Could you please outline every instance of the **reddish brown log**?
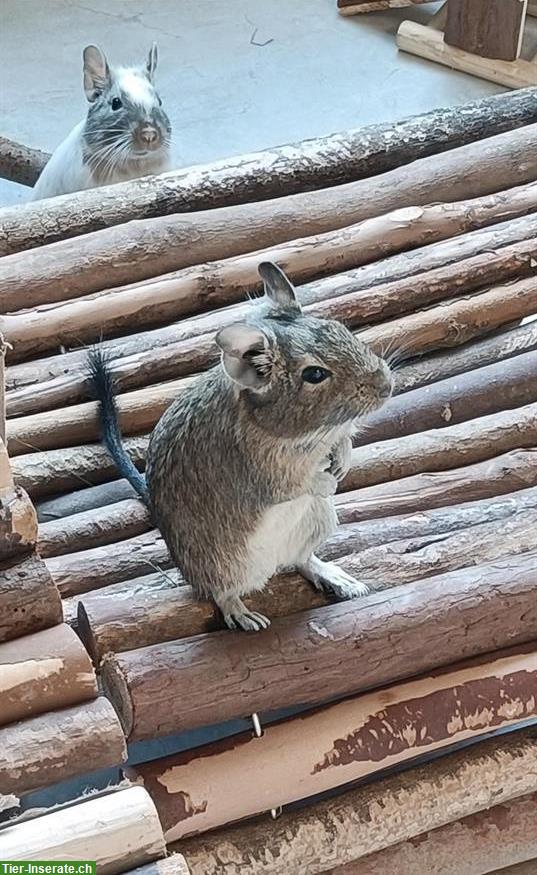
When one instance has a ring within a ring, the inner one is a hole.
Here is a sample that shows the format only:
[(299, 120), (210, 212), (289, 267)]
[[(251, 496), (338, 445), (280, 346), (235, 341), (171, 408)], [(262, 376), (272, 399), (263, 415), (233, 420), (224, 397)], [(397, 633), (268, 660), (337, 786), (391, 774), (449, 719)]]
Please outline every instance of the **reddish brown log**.
[(9, 563), (5, 562), (0, 565), (0, 642), (6, 641), (56, 625), (62, 621), (62, 611), (60, 595), (44, 562), (35, 556), (31, 556), (23, 560)]
[[(443, 517), (421, 520), (421, 529), (406, 520), (379, 520), (377, 540), (371, 526), (357, 525), (344, 527), (318, 551), (323, 558), (334, 560), (375, 591), (467, 566), (470, 555), (474, 564), (488, 563), (493, 559), (537, 549), (537, 512), (532, 508), (535, 502), (534, 496), (529, 496), (527, 501), (490, 504), (485, 507), (461, 508)], [(196, 635), (223, 627), (222, 619), (212, 603), (196, 600), (191, 590), (174, 571), (167, 576), (155, 574), (88, 592), (77, 606), (78, 631), (96, 665), (107, 652), (125, 651)], [(271, 618), (281, 617), (330, 603), (330, 598), (316, 591), (297, 574), (274, 577), (265, 590), (246, 600), (248, 605)], [(498, 519), (502, 519), (502, 538), (498, 538)], [(67, 608), (74, 615), (74, 603)], [(462, 530), (454, 530), (457, 522)]]
[[(364, 432), (355, 438), (355, 445), (359, 446), (424, 431), (430, 429), (441, 429), (501, 411), (508, 411), (537, 401), (537, 350), (527, 353), (446, 379), (391, 399), (382, 410), (368, 418)], [(533, 329), (537, 338), (537, 323), (527, 326)]]
[[(485, 872), (493, 873), (489, 867), (506, 864), (509, 868), (495, 869), (496, 875), (533, 875), (537, 870), (537, 794), (530, 794), (456, 821), (355, 861), (330, 870), (330, 875), (385, 875), (389, 873), (426, 873), (430, 875), (481, 875)], [(530, 869), (525, 861), (533, 859), (534, 870)]]
[[(288, 872), (299, 872), (307, 860), (307, 871), (313, 875), (421, 834), (469, 815), (535, 792), (536, 739), (530, 734), (516, 733), (508, 737), (502, 737), (441, 758), (432, 763), (369, 784), (297, 810), (286, 812), (275, 822), (266, 817), (178, 843), (192, 875), (234, 875), (238, 871), (243, 875), (281, 875), (283, 860)], [(394, 871), (393, 875), (408, 874)]]
[[(321, 317), (338, 319), (352, 328), (375, 322), (453, 297), (458, 293), (473, 291), (489, 281), (496, 283), (533, 273), (532, 254), (535, 249), (534, 241), (524, 241), (499, 251), (496, 258), (490, 252), (414, 277), (356, 291), (305, 306), (305, 311)], [(111, 349), (111, 367), (124, 390), (138, 388), (147, 383), (148, 378), (161, 379), (178, 377), (206, 367), (217, 358), (211, 333), (252, 313), (251, 302), (219, 310), (174, 326), (177, 339), (162, 349), (135, 353), (116, 361)], [(74, 371), (64, 367), (65, 374), (48, 380), (42, 380), (51, 366), (49, 358), (33, 363), (40, 380), (38, 393), (34, 383), (9, 392), (6, 399), (8, 415), (13, 416), (42, 411), (85, 400), (89, 397), (86, 363), (74, 363)], [(88, 311), (91, 320), (97, 312), (98, 330), (96, 337), (88, 335), (86, 339), (96, 339), (101, 333), (101, 302), (94, 298), (75, 302), (74, 307)], [(63, 329), (55, 325), (51, 336), (57, 341), (62, 331), (75, 331), (80, 340), (83, 336), (66, 311), (69, 307), (64, 304), (58, 311)], [(46, 341), (42, 312), (39, 317), (41, 336)], [(28, 329), (28, 313), (23, 317), (24, 331)], [(145, 315), (148, 309), (147, 305), (142, 308)], [(32, 351), (38, 349), (33, 342)]]
[(390, 483), (385, 483), (348, 493), (341, 493), (335, 497), (340, 523), (358, 522), (369, 519), (442, 507), (452, 504), (488, 498), (495, 495), (502, 495), (537, 485), (537, 449), (515, 450), (493, 459), (445, 472), (419, 474)]
[[(305, 305), (395, 281), (405, 281), (408, 277), (453, 264), (463, 259), (487, 254), (491, 259), (493, 250), (525, 241), (533, 241), (537, 233), (537, 214), (527, 216), (403, 253), (335, 276), (325, 278), (301, 287), (299, 293), (301, 302)], [(180, 336), (177, 326), (173, 325), (103, 342), (110, 356), (114, 359), (162, 346), (203, 333), (214, 327), (212, 313), (182, 323)], [(6, 371), (7, 390), (12, 390), (65, 375), (80, 373), (80, 367), (86, 360), (86, 350), (74, 350), (58, 356), (11, 366)], [(209, 305), (216, 303), (215, 296), (219, 288), (218, 275), (215, 279), (216, 288), (211, 284), (200, 292)], [(242, 289), (239, 300), (244, 300)]]
[[(537, 312), (537, 275), (514, 283), (464, 298), (358, 332), (358, 336), (375, 349), (402, 348), (407, 357), (443, 347), (457, 346), (473, 337), (486, 333), (512, 321)], [(71, 445), (96, 438), (98, 434), (97, 406), (94, 401), (57, 411), (45, 412), (8, 421), (8, 449), (12, 457), (36, 449), (46, 449)], [(167, 407), (193, 377), (186, 377), (120, 395), (118, 401), (120, 425), (124, 434), (142, 433), (152, 428)], [(173, 360), (173, 367), (177, 367), (177, 350), (169, 346), (152, 354), (142, 353), (136, 359), (135, 368), (146, 367), (146, 375), (152, 379), (169, 377), (169, 361)], [(198, 350), (195, 354), (197, 366), (211, 363), (215, 350), (212, 338), (208, 336), (197, 340)], [(192, 350), (189, 346), (187, 354), (192, 356)]]
[(79, 704), (97, 696), (97, 682), (88, 654), (78, 637), (67, 624), (60, 624), (52, 628), (26, 636), (22, 639), (0, 644), (0, 693), (2, 704), (0, 715), (0, 726), (52, 710)]
[[(484, 733), (537, 716), (537, 697), (532, 693), (537, 684), (537, 653), (534, 642), (522, 650), (510, 650), (453, 665), (447, 670), (347, 700), (266, 726), (261, 739), (249, 732), (127, 769), (127, 776), (145, 787), (155, 803), (167, 843), (221, 826), (366, 778), (381, 770), (469, 739), (478, 740)], [(259, 780), (249, 782), (254, 761)]]
[(444, 32), (444, 39), (447, 44), (482, 57), (510, 61), (516, 60), (520, 55), (526, 14), (527, 0), (473, 0), (451, 0), (447, 7), (447, 17)]
[[(447, 238), (505, 219), (519, 216), (537, 208), (537, 182), (482, 198), (453, 203), (407, 208), (344, 229), (336, 233), (296, 241), (289, 247), (291, 274), (295, 262), (304, 266), (306, 280), (323, 271), (329, 273), (351, 267), (425, 243)], [(63, 345), (93, 341), (133, 328), (162, 324), (179, 315), (190, 315), (188, 307), (177, 315), (177, 301), (182, 300), (174, 282), (165, 284), (164, 302), (159, 302), (160, 285), (153, 282), (141, 286), (106, 292), (57, 305), (40, 306), (4, 316), (2, 329), (13, 348), (8, 354), (11, 362)], [(248, 281), (255, 286), (260, 281), (256, 277), (257, 263), (265, 258), (278, 258), (278, 252), (254, 253), (239, 261), (239, 282), (243, 287), (243, 296), (248, 286)], [(233, 264), (232, 280), (237, 284), (237, 266)], [(241, 280), (240, 266), (246, 277)], [(169, 306), (170, 294), (175, 303)], [(529, 254), (525, 260), (529, 271)], [(500, 277), (493, 280), (498, 285)]]
[(101, 697), (90, 702), (31, 718), (0, 729), (0, 792), (22, 794), (99, 769), (118, 765), (126, 759), (126, 746), (119, 722), (112, 706), (105, 697)]
[(128, 739), (132, 741), (218, 722), (247, 714), (304, 703), (316, 703), (391, 682), (510, 644), (522, 643), (537, 637), (537, 606), (533, 597), (537, 579), (536, 553), (517, 557), (517, 575), (512, 575), (513, 558), (484, 567), (454, 572), (371, 595), (366, 599), (342, 603), (276, 620), (270, 629), (255, 636), (218, 632), (108, 656), (103, 663), (103, 683), (119, 714)]
[[(238, 198), (229, 191), (236, 186), (238, 161), (240, 178), (248, 175), (258, 193), (263, 172), (253, 173), (252, 156), (242, 156), (231, 161), (231, 169), (220, 162), (216, 170), (198, 167), (165, 175), (67, 195), (58, 200), (32, 204), (18, 210), (6, 208), (0, 214), (2, 228), (1, 255), (37, 247), (111, 225), (139, 219), (133, 236), (143, 238), (146, 249), (142, 256), (147, 276), (177, 268), (179, 239), (173, 231), (188, 224), (179, 220), (181, 210), (204, 210), (219, 207), (223, 219), (226, 208), (231, 222), (232, 210), (244, 220), (249, 213), (244, 207), (225, 207), (221, 205), (260, 199), (250, 191)], [(453, 199), (480, 194), (494, 191), (497, 178), (512, 186), (536, 178), (532, 173), (537, 167), (529, 158), (534, 150), (531, 121), (535, 121), (532, 91), (518, 99), (526, 100), (526, 126), (522, 129), (476, 141), (438, 156), (418, 158), (431, 153), (435, 136), (420, 135), (416, 149), (407, 153), (410, 164), (404, 167), (386, 161), (386, 154), (401, 149), (401, 122), (397, 138), (390, 124), (389, 145), (384, 144), (384, 166), (397, 168), (376, 177), (374, 185), (370, 178), (323, 190), (323, 175), (314, 173), (312, 163), (302, 155), (298, 162), (305, 167), (315, 193), (289, 194), (305, 188), (294, 179), (283, 186), (282, 170), (289, 163), (289, 149), (284, 147), (285, 158), (275, 163), (274, 149), (270, 150), (269, 188), (261, 197), (287, 196), (286, 207), (292, 197), (303, 209), (298, 215), (310, 229), (315, 224), (316, 206), (333, 207), (332, 223), (323, 227), (325, 231), (360, 219), (343, 217), (361, 210), (371, 216), (399, 206)], [(172, 265), (147, 273), (148, 263), (158, 251), (152, 252), (151, 238), (145, 232), (155, 215), (159, 217), (152, 227), (166, 237), (167, 246), (160, 249), (163, 260)], [(354, 170), (346, 179), (367, 176), (366, 162), (357, 164), (354, 148), (343, 148), (338, 144), (336, 175), (342, 179), (343, 152), (350, 155)], [(277, 201), (272, 201), (266, 210), (252, 210), (251, 217), (270, 216), (273, 223), (278, 207)], [(238, 227), (230, 237), (238, 245), (241, 235)], [(280, 185), (270, 191), (274, 175), (279, 178)], [(465, 128), (470, 111), (464, 121), (459, 110), (459, 121)], [(292, 219), (292, 208), (287, 208), (287, 220)], [(296, 173), (296, 164), (291, 160), (292, 176)], [(481, 176), (476, 173), (476, 166), (484, 168)], [(380, 209), (373, 213), (375, 200)], [(193, 238), (191, 249), (200, 241)], [(131, 241), (131, 257), (136, 253)], [(114, 285), (130, 280), (118, 279)], [(252, 251), (252, 245), (241, 251)]]

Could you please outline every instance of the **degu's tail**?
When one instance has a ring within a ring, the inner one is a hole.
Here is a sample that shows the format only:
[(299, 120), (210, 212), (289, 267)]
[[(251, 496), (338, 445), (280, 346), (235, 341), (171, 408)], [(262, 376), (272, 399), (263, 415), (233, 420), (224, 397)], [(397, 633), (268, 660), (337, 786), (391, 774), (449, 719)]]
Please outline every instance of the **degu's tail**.
[(122, 476), (127, 479), (141, 498), (147, 504), (149, 500), (149, 496), (145, 478), (137, 469), (125, 449), (119, 427), (113, 376), (108, 366), (104, 351), (98, 347), (93, 347), (88, 354), (89, 375), (91, 380), (94, 397), (99, 403), (99, 414), (102, 438)]

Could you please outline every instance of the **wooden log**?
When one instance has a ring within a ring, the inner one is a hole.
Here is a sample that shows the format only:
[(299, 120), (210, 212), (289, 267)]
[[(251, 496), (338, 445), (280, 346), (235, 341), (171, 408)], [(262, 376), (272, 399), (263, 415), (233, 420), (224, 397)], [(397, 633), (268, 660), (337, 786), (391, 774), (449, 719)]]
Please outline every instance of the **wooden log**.
[[(488, 252), (491, 259), (493, 250), (525, 241), (532, 243), (537, 233), (537, 216), (533, 214), (516, 219), (413, 250), (331, 277), (327, 277), (300, 287), (299, 296), (302, 304), (306, 305), (397, 280), (404, 281), (428, 271)], [(211, 314), (182, 323), (180, 338), (176, 324), (102, 342), (108, 354), (114, 359), (141, 352), (204, 333), (215, 325), (204, 321), (215, 319)], [(59, 356), (8, 366), (6, 373), (6, 386), (9, 391), (64, 375), (80, 373), (86, 360), (86, 350), (72, 350)], [(208, 301), (214, 301), (214, 289), (210, 286), (202, 292)]]
[(516, 733), (476, 745), (469, 749), (451, 754), (425, 766), (417, 767), (298, 810), (286, 812), (275, 822), (267, 818), (179, 842), (191, 875), (232, 875), (239, 870), (242, 875), (280, 875), (283, 860), (288, 872), (306, 871), (313, 875), (414, 837), (463, 817), (535, 792), (536, 740), (531, 734)]
[(506, 867), (501, 869), (501, 871), (497, 869), (489, 873), (489, 875), (534, 875), (537, 870), (537, 858), (520, 864)]
[(48, 628), (62, 622), (62, 612), (60, 595), (44, 562), (35, 556), (30, 556), (15, 564), (6, 562), (0, 564), (0, 642), (6, 641)]
[[(521, 652), (517, 649), (459, 663), (447, 670), (351, 698), (265, 727), (261, 739), (248, 732), (127, 769), (126, 776), (145, 787), (155, 803), (167, 843), (234, 822), (370, 777), (375, 773), (425, 754), (429, 755), (458, 742), (477, 739), (494, 729), (510, 726), (537, 715), (537, 700), (532, 691), (537, 684), (537, 654), (534, 643)], [(255, 762), (257, 781), (248, 780)]]
[[(537, 351), (532, 351), (524, 354), (446, 379), (392, 398), (381, 411), (368, 418), (363, 429), (355, 439), (355, 447), (417, 433), (430, 429), (445, 429), (478, 417), (485, 418), (500, 411), (507, 411), (537, 401)], [(537, 339), (537, 324), (530, 322), (529, 326)]]
[[(290, 255), (291, 266), (298, 262), (298, 276), (300, 280), (304, 263), (306, 279), (314, 277), (321, 268), (328, 274), (338, 267), (345, 269), (428, 242), (444, 239), (537, 209), (537, 182), (507, 192), (460, 202), (399, 210), (332, 233), (296, 241), (286, 250)], [(13, 349), (9, 356), (11, 361), (17, 361), (58, 346), (93, 341), (131, 328), (149, 327), (192, 312), (177, 293), (177, 280), (127, 286), (123, 291), (116, 289), (53, 305), (44, 305), (4, 316), (1, 328)], [(238, 286), (245, 298), (250, 283), (257, 287), (260, 281), (255, 276), (260, 258), (278, 256), (278, 251), (265, 254), (256, 253), (242, 259), (230, 260), (237, 274), (236, 260), (247, 282), (239, 278)], [(517, 260), (528, 273), (533, 250), (526, 245), (522, 258)], [(429, 296), (433, 301), (445, 296), (440, 283)], [(496, 285), (502, 279), (493, 273), (489, 262), (484, 271)], [(463, 272), (463, 284), (474, 285), (477, 279), (468, 280), (473, 264)], [(507, 277), (513, 276), (513, 265), (511, 259)], [(360, 311), (357, 317), (361, 322), (364, 317)], [(192, 288), (192, 270), (189, 284)]]
[(11, 140), (5, 137), (0, 137), (0, 177), (19, 184), (30, 186), (34, 185), (50, 157), (50, 154), (27, 146)]
[(131, 787), (120, 791), (84, 800), (78, 804), (52, 811), (39, 817), (8, 826), (0, 832), (0, 857), (6, 860), (96, 860), (98, 875), (114, 875), (165, 855), (166, 850), (158, 817), (150, 797), (142, 787)]
[(0, 791), (6, 793), (15, 792), (20, 795), (66, 780), (71, 777), (120, 764), (126, 759), (126, 746), (118, 719), (110, 702), (104, 696), (88, 702), (21, 721), (0, 729)]
[(443, 32), (406, 19), (399, 26), (396, 37), (396, 42), (399, 49), (442, 64), (456, 70), (468, 73), (510, 88), (524, 88), (537, 85), (537, 64), (520, 58), (514, 61), (509, 61), (484, 58), (448, 45), (444, 40)]
[[(472, 564), (477, 565), (508, 556), (515, 565), (515, 554), (537, 550), (537, 536), (534, 531), (537, 515), (532, 497), (528, 502), (522, 501), (517, 511), (507, 516), (505, 505), (483, 508), (481, 521), (459, 530), (454, 529), (456, 521), (464, 522), (464, 507), (442, 526), (442, 519), (413, 527), (402, 521), (392, 527), (388, 542), (380, 540), (390, 529), (390, 520), (380, 522), (377, 540), (359, 525), (348, 525), (327, 542), (319, 552), (322, 558), (332, 560), (377, 592), (408, 581), (414, 581), (465, 567), (472, 556)], [(76, 611), (78, 632), (96, 664), (108, 653), (136, 649), (224, 628), (221, 616), (212, 603), (197, 600), (189, 588), (176, 572), (165, 575), (152, 575), (91, 591), (84, 596)], [(329, 604), (331, 599), (315, 591), (298, 574), (275, 576), (264, 591), (245, 600), (252, 609), (275, 618)], [(471, 521), (481, 518), (475, 509), (467, 515)], [(502, 538), (498, 539), (498, 519), (502, 519)], [(68, 610), (74, 616), (73, 605)]]
[(463, 502), (483, 499), (498, 495), (503, 495), (537, 485), (537, 448), (526, 450), (514, 450), (492, 459), (444, 472), (426, 473), (412, 476), (390, 483), (386, 483), (336, 495), (335, 502), (341, 524), (441, 507)]
[(190, 875), (186, 862), (180, 853), (174, 853), (163, 859), (145, 865), (129, 871), (129, 875)]
[(13, 489), (14, 483), (11, 470), (10, 462), (5, 444), (5, 442), (0, 439), (0, 492), (9, 491)]
[(330, 870), (331, 875), (385, 875), (389, 872), (398, 873), (422, 872), (428, 875), (482, 875), (493, 866), (506, 864), (510, 869), (501, 868), (504, 875), (513, 875), (511, 863), (517, 868), (520, 863), (525, 867), (526, 861), (537, 854), (537, 794), (533, 793), (493, 807), (399, 843), (383, 850)]
[(150, 530), (151, 526), (148, 510), (139, 499), (128, 499), (112, 506), (116, 509), (113, 514), (104, 514), (101, 508), (42, 524), (39, 528), (39, 553), (44, 559), (86, 549), (115, 543), (117, 541), (138, 536)]
[(19, 487), (7, 490), (0, 488), (0, 562), (12, 556), (21, 555), (33, 551), (37, 540), (37, 519), (36, 512), (26, 492)]
[(535, 351), (537, 347), (537, 323), (531, 322), (480, 340), (474, 341), (459, 348), (430, 355), (407, 363), (395, 372), (395, 395), (400, 394), (454, 376), (512, 358), (523, 352)]
[(120, 479), (58, 495), (52, 498), (46, 498), (36, 503), (36, 507), (39, 523), (44, 523), (66, 517), (72, 514), (82, 513), (128, 499), (136, 497), (136, 493), (130, 484), (124, 479)]
[[(117, 475), (117, 469), (106, 449), (101, 445), (87, 445), (83, 446), (53, 450), (46, 453), (39, 452), (27, 454), (12, 460), (13, 475), (18, 485), (26, 489), (32, 498), (55, 494), (64, 491), (76, 489), (83, 485), (103, 483)], [(130, 456), (141, 471), (144, 467), (148, 441), (147, 436), (126, 439), (125, 444)]]
[[(469, 569), (457, 571), (376, 593), (363, 600), (341, 603), (275, 620), (271, 628), (260, 635), (250, 636), (217, 632), (107, 656), (103, 663), (102, 676), (106, 692), (114, 703), (129, 741), (133, 741), (214, 723), (244, 715), (304, 703), (318, 703), (391, 682), (465, 658), (537, 637), (537, 608), (532, 594), (537, 581), (536, 553), (518, 557), (516, 576), (501, 561), (481, 568), (478, 573)], [(180, 697), (170, 691), (181, 688)], [(278, 685), (271, 681), (277, 674)]]
[[(408, 357), (435, 349), (454, 346), (506, 324), (537, 312), (537, 275), (433, 308), (357, 332), (358, 337), (379, 352), (388, 348), (401, 350)], [(34, 450), (56, 448), (98, 438), (99, 431), (96, 402), (87, 402), (57, 411), (48, 411), (8, 421), (8, 449), (12, 457)], [(139, 434), (152, 428), (168, 406), (194, 377), (185, 377), (118, 395), (119, 422), (124, 435)], [(151, 354), (142, 353), (137, 359), (137, 369), (143, 364), (153, 377), (169, 371), (170, 347)], [(197, 339), (198, 350), (195, 355), (198, 368), (205, 362), (207, 366), (213, 361), (215, 347), (211, 335)], [(187, 351), (192, 356), (192, 344)]]
[[(495, 253), (488, 252), (446, 267), (402, 280), (379, 285), (367, 290), (359, 290), (305, 306), (305, 312), (321, 317), (338, 319), (352, 328), (381, 321), (476, 289), (492, 281), (495, 285), (533, 273), (534, 241), (530, 240), (505, 247)], [(215, 360), (216, 353), (212, 343), (212, 333), (233, 322), (251, 316), (253, 304), (249, 302), (230, 307), (175, 325), (175, 340), (162, 349), (137, 352), (114, 361), (114, 350), (111, 350), (111, 367), (124, 390), (139, 388), (150, 378), (175, 378), (204, 367)], [(39, 383), (39, 392), (35, 392), (35, 383), (12, 390), (7, 395), (7, 415), (14, 416), (38, 412), (86, 400), (90, 397), (86, 362), (74, 362), (74, 370), (64, 367), (64, 374)], [(24, 327), (19, 339), (22, 352), (26, 343), (32, 343), (35, 351), (37, 328), (27, 333), (29, 313), (25, 311), (24, 319), (15, 316)], [(73, 307), (85, 309), (90, 321), (95, 319), (96, 301), (93, 297), (90, 301), (75, 301)], [(57, 338), (61, 335), (62, 329), (53, 322), (54, 331), (42, 324), (39, 344), (47, 345), (46, 335)], [(64, 330), (73, 331), (82, 339), (82, 325), (74, 326), (73, 318), (64, 311), (60, 324), (71, 326)], [(50, 359), (34, 362), (36, 375), (45, 375), (50, 368)], [(66, 311), (70, 306), (64, 304), (62, 309)], [(97, 313), (104, 309), (98, 304)]]
[[(314, 140), (310, 140), (181, 170), (112, 187), (100, 187), (99, 196), (92, 190), (43, 204), (27, 206), (18, 221), (12, 211), (2, 210), (0, 220), (6, 233), (11, 230), (8, 218), (13, 218), (19, 232), (11, 247), (23, 249), (135, 219), (261, 200), (342, 183), (379, 174), (420, 158), (460, 146), (537, 121), (533, 91), (517, 95), (502, 95), (474, 102), (461, 107), (436, 110), (395, 123), (379, 124)], [(29, 232), (32, 227), (35, 235), (35, 242)], [(39, 236), (36, 228), (43, 226)]]
[(0, 685), (2, 704), (0, 715), (0, 726), (52, 710), (79, 704), (97, 696), (97, 682), (88, 654), (78, 636), (64, 623), (48, 629), (29, 635), (15, 641), (0, 644)]
[(472, 0), (452, 0), (447, 5), (447, 15), (444, 33), (445, 43), (481, 57), (513, 61), (520, 56), (528, 0)]
[(425, 2), (429, 2), (429, 0), (337, 0), (337, 4), (338, 12), (342, 15), (347, 16), (375, 11), (380, 11), (392, 8), (400, 8), (418, 5)]
[[(514, 410), (507, 410), (453, 425), (399, 437), (394, 437), (354, 449), (352, 453), (352, 466), (342, 485), (342, 490), (353, 490), (420, 474), (448, 470), (486, 460), (515, 449), (537, 447), (537, 402)], [(461, 390), (465, 384), (461, 380)]]

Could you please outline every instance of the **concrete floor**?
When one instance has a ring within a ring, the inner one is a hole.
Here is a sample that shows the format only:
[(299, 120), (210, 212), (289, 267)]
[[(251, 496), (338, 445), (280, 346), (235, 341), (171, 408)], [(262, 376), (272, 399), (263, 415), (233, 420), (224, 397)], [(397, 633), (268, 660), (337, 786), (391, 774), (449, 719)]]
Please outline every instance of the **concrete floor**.
[[(92, 41), (102, 46), (112, 63), (129, 63), (144, 58), (152, 41), (157, 40), (160, 56), (158, 80), (161, 94), (174, 128), (174, 165), (192, 164), (379, 121), (390, 120), (443, 105), (457, 104), (504, 89), (398, 52), (393, 39), (401, 18), (410, 17), (426, 23), (439, 4), (345, 18), (336, 13), (336, 0), (86, 0), (1, 0), (0, 45), (0, 134), (51, 151), (85, 113), (86, 105), (81, 82), (81, 49)], [(23, 200), (28, 191), (23, 187), (0, 182), (0, 204)]]

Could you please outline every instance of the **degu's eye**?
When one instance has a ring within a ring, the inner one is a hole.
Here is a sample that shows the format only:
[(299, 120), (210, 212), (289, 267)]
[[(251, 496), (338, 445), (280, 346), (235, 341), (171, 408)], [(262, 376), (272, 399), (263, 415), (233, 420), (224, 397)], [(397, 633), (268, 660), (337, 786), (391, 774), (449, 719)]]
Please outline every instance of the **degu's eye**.
[(122, 102), (120, 98), (118, 97), (114, 97), (111, 102), (111, 107), (113, 111), (117, 111), (118, 110), (122, 107)]
[(318, 384), (322, 382), (330, 376), (330, 372), (322, 367), (316, 366), (308, 366), (302, 372), (302, 381), (312, 384)]

